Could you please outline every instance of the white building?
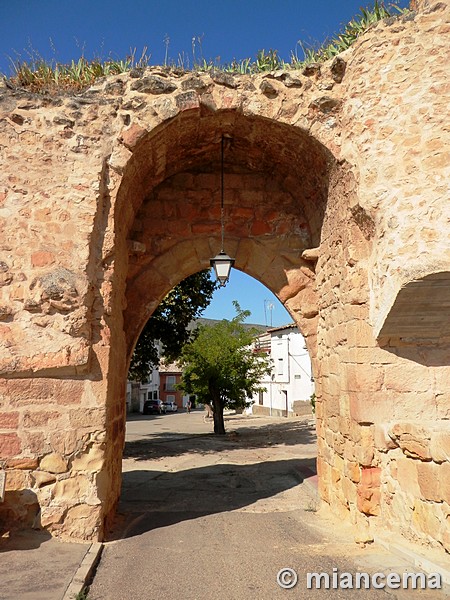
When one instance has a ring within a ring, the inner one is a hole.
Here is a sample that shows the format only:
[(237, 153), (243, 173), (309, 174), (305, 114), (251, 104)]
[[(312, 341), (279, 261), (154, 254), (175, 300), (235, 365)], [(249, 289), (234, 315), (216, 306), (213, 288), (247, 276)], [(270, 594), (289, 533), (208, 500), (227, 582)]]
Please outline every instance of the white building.
[(253, 414), (264, 414), (274, 416), (291, 416), (295, 414), (303, 414), (311, 412), (311, 396), (314, 392), (314, 382), (312, 376), (311, 364), (304, 338), (294, 323), (276, 328), (272, 328), (257, 337), (255, 343), (255, 352), (266, 352), (272, 360), (272, 373), (265, 377), (261, 383), (267, 389), (253, 398), (254, 403), (252, 407)]
[(146, 381), (140, 383), (128, 381), (127, 384), (126, 400), (127, 406), (127, 412), (143, 412), (144, 402), (147, 400), (156, 399), (160, 399), (159, 393), (160, 387), (160, 377), (159, 370), (153, 367)]

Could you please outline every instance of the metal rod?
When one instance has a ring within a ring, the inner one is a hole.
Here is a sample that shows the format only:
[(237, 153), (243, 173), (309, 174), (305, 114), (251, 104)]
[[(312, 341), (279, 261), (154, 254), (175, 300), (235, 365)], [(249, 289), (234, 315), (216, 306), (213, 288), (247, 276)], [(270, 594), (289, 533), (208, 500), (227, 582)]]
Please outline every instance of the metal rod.
[(222, 134), (221, 141), (221, 251), (224, 252), (224, 137)]

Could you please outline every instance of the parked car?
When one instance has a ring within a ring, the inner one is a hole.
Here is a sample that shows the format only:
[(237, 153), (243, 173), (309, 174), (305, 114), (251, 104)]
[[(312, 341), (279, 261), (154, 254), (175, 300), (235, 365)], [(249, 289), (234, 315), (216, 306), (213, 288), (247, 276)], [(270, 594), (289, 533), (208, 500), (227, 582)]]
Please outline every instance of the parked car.
[(162, 402), (161, 400), (148, 400), (144, 402), (143, 410), (143, 414), (162, 414), (166, 412), (165, 407)]
[(177, 412), (178, 408), (176, 403), (172, 401), (168, 401), (170, 402), (164, 402), (164, 405), (166, 412)]

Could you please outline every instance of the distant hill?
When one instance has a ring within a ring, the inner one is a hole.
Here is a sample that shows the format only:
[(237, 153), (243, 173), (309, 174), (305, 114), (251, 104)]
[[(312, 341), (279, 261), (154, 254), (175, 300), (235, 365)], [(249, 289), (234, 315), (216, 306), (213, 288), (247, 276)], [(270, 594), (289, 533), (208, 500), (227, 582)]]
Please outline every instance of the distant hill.
[[(192, 322), (189, 326), (189, 330), (195, 329), (198, 324), (204, 325), (208, 325), (212, 326), (216, 324), (221, 322), (221, 320), (204, 318), (200, 318)], [(259, 324), (243, 323), (243, 326), (248, 329), (254, 329), (261, 333), (266, 331), (271, 328), (264, 325)]]

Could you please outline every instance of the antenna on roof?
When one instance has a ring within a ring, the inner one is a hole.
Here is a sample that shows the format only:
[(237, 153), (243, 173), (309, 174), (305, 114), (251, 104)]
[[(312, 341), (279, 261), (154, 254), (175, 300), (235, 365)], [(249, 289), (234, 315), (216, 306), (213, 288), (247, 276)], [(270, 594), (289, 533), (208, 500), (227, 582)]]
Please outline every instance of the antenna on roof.
[(264, 301), (264, 306), (265, 324), (266, 328), (268, 326), (267, 317), (267, 311), (269, 311), (270, 315), (270, 327), (274, 326), (273, 325), (273, 322), (272, 313), (275, 307), (273, 303), (266, 299)]

